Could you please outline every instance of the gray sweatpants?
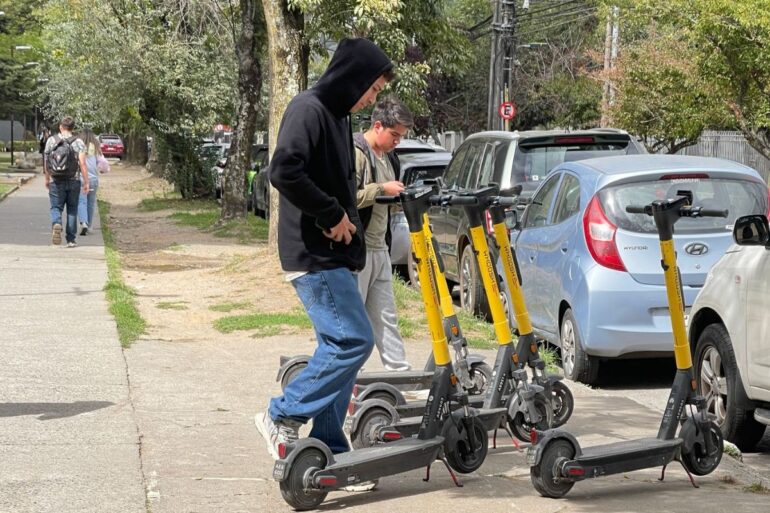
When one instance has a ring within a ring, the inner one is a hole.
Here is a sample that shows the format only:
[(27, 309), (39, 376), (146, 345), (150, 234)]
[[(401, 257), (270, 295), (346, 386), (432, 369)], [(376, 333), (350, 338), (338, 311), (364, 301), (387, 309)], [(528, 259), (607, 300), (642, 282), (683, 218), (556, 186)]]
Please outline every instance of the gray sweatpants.
[(369, 318), (372, 325), (376, 345), (383, 364), (387, 370), (402, 371), (411, 369), (405, 354), (404, 343), (398, 330), (397, 317), (392, 285), (392, 269), (389, 251), (385, 250), (367, 250), (366, 263), (365, 267), (358, 275), (358, 286)]

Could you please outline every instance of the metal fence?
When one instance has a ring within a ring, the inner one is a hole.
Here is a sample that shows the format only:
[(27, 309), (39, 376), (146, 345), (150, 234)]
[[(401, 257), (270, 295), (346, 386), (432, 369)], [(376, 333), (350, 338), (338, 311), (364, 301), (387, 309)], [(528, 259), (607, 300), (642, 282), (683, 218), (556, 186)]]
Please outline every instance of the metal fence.
[(704, 131), (696, 144), (680, 150), (677, 154), (717, 157), (735, 161), (755, 169), (767, 182), (770, 177), (770, 160), (765, 157), (750, 146), (742, 134), (736, 131)]

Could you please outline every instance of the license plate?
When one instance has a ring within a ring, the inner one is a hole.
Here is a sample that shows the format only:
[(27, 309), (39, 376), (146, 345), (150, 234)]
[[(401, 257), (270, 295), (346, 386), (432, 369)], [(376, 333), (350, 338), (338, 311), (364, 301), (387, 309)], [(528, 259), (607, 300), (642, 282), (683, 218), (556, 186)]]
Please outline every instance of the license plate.
[(536, 453), (535, 446), (530, 446), (527, 451), (527, 461), (528, 465), (532, 466), (535, 465), (536, 459)]
[(275, 463), (273, 471), (273, 478), (278, 481), (282, 481), (284, 478), (285, 470), (285, 466), (286, 468), (285, 462), (279, 460)]

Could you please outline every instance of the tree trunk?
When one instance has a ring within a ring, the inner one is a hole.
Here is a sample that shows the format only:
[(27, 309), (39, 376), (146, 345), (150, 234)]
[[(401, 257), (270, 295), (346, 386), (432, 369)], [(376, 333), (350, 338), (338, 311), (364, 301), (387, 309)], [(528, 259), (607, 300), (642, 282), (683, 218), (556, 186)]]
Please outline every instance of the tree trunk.
[[(271, 154), (275, 149), (278, 131), (285, 109), (291, 99), (307, 87), (308, 63), (309, 48), (304, 38), (304, 17), (301, 12), (288, 9), (287, 0), (262, 0), (268, 35), (269, 55), (270, 108), (269, 117), (269, 146)], [(278, 201), (278, 192), (270, 186), (270, 220), (268, 244), (272, 251), (277, 251)]]
[(132, 128), (131, 127), (126, 135), (125, 142), (125, 155), (124, 157), (128, 162), (140, 165), (146, 165), (148, 158), (148, 153), (146, 132)]
[(246, 192), (247, 184), (247, 174), (250, 169), (251, 148), (253, 141), (256, 124), (258, 101), (262, 84), (262, 73), (258, 57), (260, 48), (256, 32), (264, 21), (256, 0), (240, 0), (241, 18), (241, 32), (235, 46), (238, 63), (238, 91), (239, 95), (235, 126), (230, 148), (222, 186), (222, 202), (221, 221), (245, 217), (247, 204)]

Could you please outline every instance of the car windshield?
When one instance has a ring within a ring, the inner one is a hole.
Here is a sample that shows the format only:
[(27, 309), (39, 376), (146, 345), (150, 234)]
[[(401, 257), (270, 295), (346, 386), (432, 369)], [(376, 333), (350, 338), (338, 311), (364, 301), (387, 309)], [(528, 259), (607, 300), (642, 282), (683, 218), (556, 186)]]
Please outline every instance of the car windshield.
[(759, 183), (739, 180), (699, 178), (680, 178), (671, 180), (661, 180), (627, 183), (620, 185), (607, 187), (599, 192), (599, 198), (605, 213), (610, 221), (621, 229), (639, 233), (657, 233), (653, 218), (645, 214), (628, 214), (625, 208), (630, 205), (646, 205), (656, 200), (678, 197), (678, 191), (687, 190), (693, 192), (693, 205), (711, 209), (728, 210), (728, 217), (683, 218), (678, 221), (675, 229), (677, 233), (699, 233), (721, 231), (730, 231), (736, 219), (742, 216), (767, 212), (767, 189)]
[(602, 142), (536, 145), (521, 143), (516, 151), (513, 163), (512, 183), (540, 182), (546, 177), (549, 171), (559, 164), (565, 162), (583, 160), (593, 158), (636, 153), (628, 140), (616, 142)]

